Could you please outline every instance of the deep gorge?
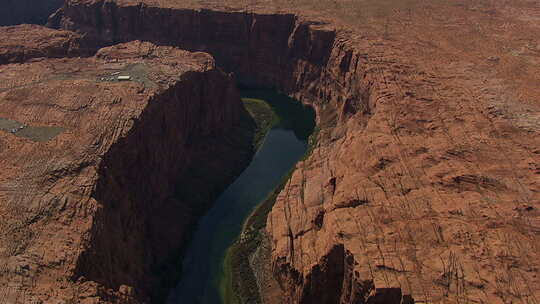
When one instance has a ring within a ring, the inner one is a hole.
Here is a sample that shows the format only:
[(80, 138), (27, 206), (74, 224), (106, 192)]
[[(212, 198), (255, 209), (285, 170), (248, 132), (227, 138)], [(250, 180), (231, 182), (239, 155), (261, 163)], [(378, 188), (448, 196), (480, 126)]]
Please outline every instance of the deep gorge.
[[(0, 176), (0, 303), (35, 303), (93, 304), (162, 303), (181, 277), (183, 254), (190, 255), (188, 245), (197, 238), (196, 225), (212, 207), (212, 203), (243, 172), (263, 134), (241, 105), (237, 86), (276, 91), (315, 109), (317, 125), (307, 153), (245, 222), (240, 234), (222, 263), (232, 269), (220, 286), (227, 303), (255, 302), (292, 304), (535, 303), (540, 299), (539, 174), (540, 132), (538, 14), (536, 1), (428, 0), (395, 1), (181, 0), (74, 0), (6, 1), (0, 3), (3, 24), (44, 23), (45, 5), (64, 3), (48, 20), (47, 27), (31, 24), (0, 27)], [(184, 269), (198, 271), (195, 263)]]
[[(147, 6), (143, 4), (118, 6), (113, 2), (99, 1), (89, 6), (77, 1), (68, 1), (61, 11), (50, 18), (49, 26), (76, 31), (84, 34), (88, 44), (98, 47), (139, 39), (162, 45), (170, 45), (193, 51), (204, 51), (213, 55), (218, 65), (226, 71), (232, 72), (239, 83), (246, 86), (274, 88), (314, 107), (317, 113), (317, 120), (322, 133), (320, 145), (327, 146), (346, 129), (345, 124), (349, 116), (356, 114), (368, 118), (373, 107), (372, 91), (373, 77), (362, 64), (362, 57), (340, 41), (335, 30), (327, 25), (302, 20), (292, 14), (252, 14), (209, 10), (169, 9)], [(282, 259), (273, 261), (275, 274), (281, 281), (291, 301), (302, 303), (321, 296), (322, 289), (309, 281), (315, 280), (320, 284), (330, 283), (336, 286), (335, 293), (322, 296), (328, 298), (329, 303), (345, 296), (351, 301), (368, 296), (372, 287), (365, 287), (351, 275), (351, 258), (343, 247), (331, 251), (323, 265), (337, 263), (343, 266), (334, 271), (332, 266), (325, 266), (305, 283), (301, 274)]]
[(105, 156), (100, 168), (100, 178), (93, 195), (95, 199), (103, 203), (102, 209), (96, 214), (87, 250), (80, 257), (75, 274), (117, 289), (122, 285), (132, 286), (143, 299), (162, 300), (167, 289), (173, 286), (177, 279), (178, 260), (196, 221), (209, 207), (209, 203), (231, 182), (236, 178), (249, 162), (253, 153), (250, 141), (254, 131), (251, 119), (242, 107), (233, 81), (220, 71), (216, 70), (204, 75), (195, 74), (153, 99), (131, 134), (114, 145)]
[[(180, 283), (172, 291), (167, 303), (175, 304), (184, 302), (215, 303), (227, 303), (227, 301), (220, 301), (229, 286), (224, 277), (229, 277), (229, 265), (224, 261), (228, 247), (232, 245), (234, 241), (242, 238), (241, 233), (245, 220), (255, 207), (260, 204), (287, 175), (306, 151), (308, 138), (314, 127), (314, 114), (312, 109), (286, 97), (267, 90), (242, 90), (241, 94), (245, 103), (252, 109), (252, 103), (265, 104), (266, 111), (273, 112), (271, 121), (264, 140), (249, 166), (241, 174), (216, 200), (209, 211), (200, 219), (193, 237), (188, 246), (183, 263), (183, 271)], [(238, 269), (231, 269), (234, 277), (238, 273)], [(260, 115), (253, 118), (260, 124)]]

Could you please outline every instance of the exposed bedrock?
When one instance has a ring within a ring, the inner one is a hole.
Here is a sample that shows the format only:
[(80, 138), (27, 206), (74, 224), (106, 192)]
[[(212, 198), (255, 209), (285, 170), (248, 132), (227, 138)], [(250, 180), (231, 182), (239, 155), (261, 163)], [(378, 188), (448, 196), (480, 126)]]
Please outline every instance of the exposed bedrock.
[[(87, 40), (101, 46), (136, 39), (148, 40), (160, 45), (172, 45), (191, 50), (204, 50), (214, 55), (218, 64), (225, 69), (233, 72), (241, 83), (253, 86), (275, 87), (315, 107), (318, 113), (319, 124), (327, 136), (334, 131), (338, 117), (357, 115), (368, 117), (374, 101), (369, 98), (374, 80), (372, 74), (365, 74), (365, 67), (360, 64), (360, 55), (352, 52), (347, 45), (336, 40), (336, 32), (327, 26), (301, 21), (293, 14), (273, 14), (263, 15), (205, 10), (200, 11), (180, 9), (175, 10), (139, 5), (117, 6), (112, 2), (97, 1), (90, 4), (74, 1), (68, 3), (54, 20), (60, 27), (85, 34)], [(333, 303), (341, 298), (341, 287), (348, 290), (342, 298), (352, 300), (364, 296), (357, 293), (370, 292), (369, 288), (362, 289), (352, 274), (352, 265), (345, 265), (345, 249), (342, 244), (329, 252), (329, 257), (321, 260), (330, 263), (321, 270), (319, 266), (299, 276), (307, 275), (306, 283), (286, 288), (300, 303), (309, 303), (320, 297), (311, 286), (339, 286), (332, 295), (326, 295), (324, 303)], [(284, 279), (289, 273), (295, 273), (295, 269), (280, 269), (282, 258), (276, 255), (276, 274)], [(295, 297), (296, 293), (305, 293), (304, 297)], [(349, 255), (349, 263), (355, 259)], [(340, 264), (341, 270), (334, 268)]]
[[(164, 296), (163, 290), (175, 283), (181, 251), (197, 218), (217, 196), (247, 165), (253, 151), (249, 137), (250, 129), (245, 126), (239, 131), (239, 123), (249, 124), (233, 78), (216, 67), (212, 57), (204, 53), (193, 53), (170, 47), (158, 47), (146, 42), (133, 42), (99, 50), (94, 57), (61, 59), (43, 58), (24, 63), (0, 65), (0, 123), (0, 152), (3, 170), (0, 179), (0, 291), (7, 303), (60, 303), (147, 302)], [(130, 74), (130, 81), (117, 81), (116, 76)], [(17, 121), (17, 129), (5, 127)], [(37, 132), (29, 136), (19, 136), (25, 132)]]
[(3, 0), (0, 4), (0, 26), (23, 24), (45, 24), (49, 16), (59, 8), (60, 8), (64, 1), (62, 0)]
[[(161, 8), (149, 1), (71, 1), (50, 20), (50, 25), (82, 33), (97, 46), (138, 39), (195, 50), (204, 50), (214, 55), (219, 65), (236, 76), (242, 83), (276, 88), (316, 108), (320, 130), (318, 145), (307, 159), (301, 162), (280, 194), (268, 219), (267, 230), (271, 236), (273, 269), (285, 292), (283, 303), (409, 303), (413, 301), (442, 303), (468, 300), (492, 302), (517, 298), (510, 288), (502, 288), (498, 282), (518, 279), (530, 288), (521, 290), (521, 297), (539, 298), (538, 255), (538, 205), (539, 197), (537, 172), (540, 147), (538, 128), (502, 114), (510, 108), (499, 109), (502, 88), (479, 71), (467, 69), (467, 57), (458, 64), (434, 65), (419, 51), (413, 56), (408, 51), (407, 41), (390, 40), (371, 35), (336, 29), (329, 23), (311, 21), (299, 15), (255, 10), (249, 13), (216, 8), (190, 9), (175, 1), (160, 1)], [(499, 269), (515, 269), (503, 274)]]
[(95, 52), (92, 46), (86, 48), (84, 40), (81, 36), (71, 31), (57, 30), (38, 25), (23, 24), (23, 25), (0, 27), (0, 37), (3, 37), (0, 41), (0, 64), (19, 63), (25, 62), (37, 58), (60, 58), (80, 56), (88, 56)]
[[(233, 134), (232, 125), (238, 122), (241, 111), (238, 94), (233, 81), (224, 77), (222, 71), (214, 70), (203, 73), (187, 73), (182, 81), (152, 99), (129, 135), (115, 143), (104, 157), (99, 169), (99, 178), (93, 196), (102, 205), (95, 217), (87, 249), (78, 261), (75, 277), (81, 276), (116, 290), (122, 285), (131, 286), (141, 295), (163, 300), (165, 290), (173, 286), (182, 250), (188, 238), (196, 219), (226, 184), (234, 179), (248, 163), (249, 157), (238, 147), (228, 145), (229, 133)], [(201, 188), (195, 176), (190, 176), (192, 167), (201, 168), (211, 175), (220, 172), (219, 184), (208, 175), (205, 188)], [(188, 193), (183, 197), (180, 192)]]
[[(353, 55), (346, 44), (336, 40), (336, 31), (327, 24), (299, 20), (294, 14), (251, 14), (204, 9), (200, 10), (157, 7), (133, 1), (125, 1), (120, 5), (110, 1), (67, 1), (63, 9), (50, 19), (49, 25), (84, 33), (87, 40), (97, 46), (101, 46), (138, 39), (150, 41), (159, 45), (175, 45), (183, 49), (209, 52), (215, 57), (218, 64), (227, 71), (234, 72), (236, 77), (241, 83), (253, 86), (273, 87), (298, 97), (311, 103), (321, 101), (332, 104), (339, 100), (341, 104), (347, 104), (347, 110), (353, 112), (366, 105), (361, 103), (354, 105), (350, 104), (355, 93), (369, 91), (367, 80), (359, 79), (354, 70), (359, 58)], [(352, 88), (351, 83), (358, 87)]]

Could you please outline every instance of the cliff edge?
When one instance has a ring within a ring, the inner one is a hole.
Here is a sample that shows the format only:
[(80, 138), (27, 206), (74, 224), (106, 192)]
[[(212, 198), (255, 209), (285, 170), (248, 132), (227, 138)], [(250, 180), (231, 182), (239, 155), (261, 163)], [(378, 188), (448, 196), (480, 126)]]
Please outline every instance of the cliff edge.
[[(284, 293), (283, 303), (430, 303), (534, 301), (540, 297), (538, 234), (539, 223), (540, 106), (537, 102), (537, 47), (530, 43), (531, 33), (538, 33), (532, 9), (507, 3), (494, 3), (492, 8), (475, 3), (443, 4), (433, 1), (402, 9), (390, 10), (384, 23), (372, 24), (370, 18), (358, 19), (362, 12), (345, 1), (327, 2), (323, 10), (288, 6), (282, 2), (256, 1), (247, 8), (232, 3), (214, 4), (181, 3), (173, 1), (123, 1), (118, 3), (70, 0), (56, 22), (59, 27), (85, 33), (99, 46), (137, 39), (210, 52), (225, 70), (233, 72), (246, 84), (276, 88), (317, 109), (320, 140), (308, 159), (300, 163), (278, 198), (268, 218), (267, 230), (271, 237), (273, 271)], [(350, 16), (354, 26), (339, 18), (338, 14)], [(491, 25), (479, 29), (478, 24)]]
[[(459, 1), (455, 2), (423, 1), (411, 8), (389, 9), (376, 25), (349, 1), (316, 1), (327, 5), (323, 9), (288, 6), (279, 1), (255, 1), (249, 6), (164, 0), (133, 1), (69, 0), (51, 20), (50, 25), (82, 34), (97, 48), (138, 39), (213, 54), (217, 64), (244, 84), (275, 88), (315, 107), (320, 131), (317, 145), (307, 159), (299, 164), (278, 198), (268, 218), (267, 230), (271, 239), (273, 273), (283, 289), (283, 303), (488, 303), (537, 302), (540, 297), (539, 261), (540, 193), (540, 111), (538, 83), (539, 47), (535, 41), (539, 33), (537, 4), (530, 1)], [(114, 288), (117, 276), (100, 279), (106, 274), (117, 273), (104, 270), (91, 275)], [(25, 236), (4, 229), (15, 240), (25, 240)], [(351, 20), (339, 19), (340, 14)]]
[[(226, 168), (219, 160), (205, 159), (209, 145), (225, 146), (222, 141), (238, 122), (243, 111), (234, 81), (215, 66), (213, 58), (206, 53), (192, 53), (171, 47), (161, 47), (138, 41), (99, 50), (95, 56), (83, 58), (34, 58), (31, 62), (0, 65), (0, 150), (2, 169), (0, 176), (0, 294), (7, 303), (96, 303), (102, 301), (147, 301), (164, 287), (162, 268), (176, 258), (193, 224), (201, 202), (175, 194), (189, 191), (191, 176), (186, 176), (186, 171), (198, 161)], [(223, 161), (239, 167), (221, 177), (231, 182), (249, 159), (237, 147), (229, 146), (229, 150), (221, 149)], [(214, 191), (215, 184), (209, 183), (208, 194)]]

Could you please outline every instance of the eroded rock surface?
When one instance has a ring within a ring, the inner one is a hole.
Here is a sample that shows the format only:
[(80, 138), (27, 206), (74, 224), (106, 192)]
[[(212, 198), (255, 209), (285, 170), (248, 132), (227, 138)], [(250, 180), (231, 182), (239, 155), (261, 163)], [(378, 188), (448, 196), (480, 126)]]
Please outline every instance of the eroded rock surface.
[[(463, 56), (452, 62), (425, 53), (425, 47), (412, 38), (387, 40), (372, 34), (357, 35), (350, 31), (336, 29), (327, 23), (311, 22), (299, 15), (268, 12), (258, 7), (247, 13), (219, 8), (190, 9), (170, 1), (139, 4), (127, 0), (117, 5), (99, 1), (92, 2), (68, 1), (59, 26), (88, 33), (98, 45), (137, 38), (209, 52), (215, 55), (220, 65), (255, 84), (274, 86), (317, 108), (320, 132), (318, 145), (307, 160), (300, 163), (268, 218), (268, 230), (273, 239), (273, 261), (275, 274), (285, 293), (282, 303), (387, 303), (481, 301), (492, 303), (540, 297), (540, 282), (538, 278), (539, 175), (538, 105), (530, 104), (520, 109), (506, 98), (511, 91), (484, 71), (470, 67), (485, 64), (472, 57)], [(100, 13), (99, 23), (89, 12), (97, 9)]]
[[(208, 145), (224, 146), (220, 141), (239, 119), (242, 108), (234, 81), (215, 66), (213, 58), (206, 53), (192, 53), (171, 47), (158, 47), (149, 43), (133, 42), (99, 50), (95, 57), (62, 59), (42, 58), (29, 63), (0, 65), (0, 117), (32, 127), (60, 127), (63, 132), (43, 142), (19, 136), (15, 132), (0, 130), (0, 155), (2, 171), (0, 175), (0, 292), (7, 303), (96, 303), (102, 301), (145, 301), (163, 285), (157, 273), (173, 258), (178, 259), (178, 253), (194, 220), (197, 201), (179, 198), (174, 194), (190, 184), (184, 173), (202, 155), (207, 156)], [(236, 175), (246, 160), (236, 158), (239, 151), (216, 148), (224, 162), (237, 165)], [(130, 76), (126, 81), (117, 80), (122, 76)], [(225, 173), (225, 179), (232, 181), (233, 177)]]
[[(470, 302), (487, 303), (536, 302), (540, 297), (539, 261), (540, 193), (540, 151), (538, 91), (534, 81), (538, 48), (530, 43), (519, 45), (527, 33), (536, 33), (534, 10), (514, 7), (485, 12), (462, 3), (440, 11), (441, 24), (427, 42), (419, 38), (427, 31), (425, 27), (414, 33), (414, 19), (398, 25), (401, 31), (385, 40), (381, 35), (338, 26), (340, 22), (312, 19), (293, 9), (276, 12), (262, 5), (250, 7), (249, 12), (210, 5), (190, 7), (191, 2), (167, 1), (91, 1), (71, 0), (51, 21), (51, 25), (84, 33), (96, 47), (136, 39), (213, 53), (221, 67), (236, 73), (241, 82), (275, 87), (317, 108), (320, 129), (319, 142), (308, 159), (300, 163), (269, 216), (267, 229), (273, 242), (272, 264), (285, 296), (276, 303), (443, 303)], [(494, 55), (489, 47), (457, 49), (456, 37), (463, 17), (480, 18), (484, 13), (496, 32), (480, 32), (496, 43), (513, 42), (506, 53)], [(516, 58), (523, 59), (527, 68), (504, 70)]]
[(25, 24), (24, 25), (0, 27), (0, 37), (3, 37), (0, 41), (0, 64), (19, 63), (27, 61), (34, 58), (59, 58), (90, 55), (92, 51), (84, 47), (84, 40), (80, 35), (70, 31), (56, 30), (42, 26)]

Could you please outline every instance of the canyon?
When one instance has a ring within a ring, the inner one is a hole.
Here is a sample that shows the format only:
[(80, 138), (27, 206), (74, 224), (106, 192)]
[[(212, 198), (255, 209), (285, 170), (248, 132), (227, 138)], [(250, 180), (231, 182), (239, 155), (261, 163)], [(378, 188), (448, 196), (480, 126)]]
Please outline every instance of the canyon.
[[(500, 8), (471, 7), (464, 1), (441, 8), (435, 5), (392, 17), (404, 23), (383, 25), (384, 32), (352, 26), (325, 13), (290, 6), (274, 7), (270, 1), (255, 1), (245, 8), (215, 2), (68, 0), (47, 22), (52, 29), (30, 30), (56, 36), (58, 42), (0, 53), (2, 83), (0, 117), (34, 125), (57, 126), (68, 130), (43, 144), (0, 132), (2, 151), (1, 228), (0, 263), (3, 296), (12, 302), (76, 301), (87, 303), (148, 302), (154, 291), (169, 287), (155, 274), (188, 238), (187, 227), (197, 219), (189, 195), (179, 201), (172, 196), (175, 182), (191, 183), (187, 164), (197, 165), (193, 158), (214, 159), (216, 155), (231, 155), (214, 164), (214, 169), (232, 163), (239, 147), (228, 147), (228, 153), (217, 154), (207, 147), (226, 147), (218, 144), (243, 113), (234, 81), (246, 86), (274, 88), (316, 109), (318, 140), (308, 156), (300, 162), (277, 196), (264, 230), (269, 239), (271, 271), (280, 288), (277, 303), (536, 303), (540, 297), (540, 188), (540, 92), (537, 86), (540, 49), (532, 37), (540, 33), (534, 3), (524, 1), (522, 6), (501, 3)], [(135, 82), (102, 82), (107, 64), (141, 77)], [(244, 163), (215, 185), (229, 184), (249, 160), (243, 154)], [(465, 18), (490, 26), (468, 28)], [(59, 87), (76, 87), (77, 96)]]
[(80, 56), (89, 56), (93, 52), (91, 48), (85, 48), (84, 42), (78, 34), (68, 31), (60, 31), (37, 25), (25, 24), (24, 25), (0, 27), (0, 37), (7, 38), (0, 41), (0, 64), (19, 63), (28, 61), (34, 58), (60, 58)]
[[(1, 233), (2, 296), (9, 303), (39, 303), (55, 301), (93, 303), (100, 298), (130, 299), (136, 296), (138, 301), (145, 301), (166, 286), (167, 278), (156, 274), (176, 260), (197, 215), (204, 210), (204, 203), (221, 192), (223, 187), (234, 179), (249, 162), (250, 150), (230, 138), (239, 136), (237, 125), (245, 115), (233, 79), (215, 66), (213, 58), (206, 53), (192, 53), (169, 47), (160, 47), (144, 42), (133, 42), (99, 50), (94, 57), (50, 59), (34, 59), (26, 63), (0, 65), (2, 110), (0, 117), (22, 123), (27, 128), (0, 133), (2, 150)], [(32, 126), (61, 128), (62, 132), (43, 139), (16, 136)], [(220, 176), (195, 176), (193, 166), (203, 162), (206, 170), (220, 170)], [(205, 193), (194, 199), (198, 184), (204, 186)], [(188, 182), (192, 188), (180, 191), (177, 186)], [(128, 74), (131, 81), (118, 81), (117, 77)], [(221, 153), (217, 160), (214, 153)]]

